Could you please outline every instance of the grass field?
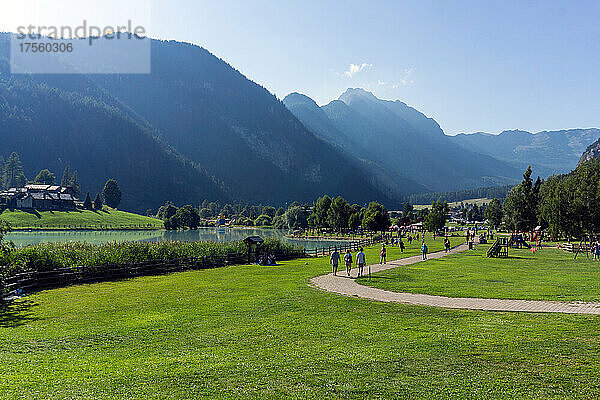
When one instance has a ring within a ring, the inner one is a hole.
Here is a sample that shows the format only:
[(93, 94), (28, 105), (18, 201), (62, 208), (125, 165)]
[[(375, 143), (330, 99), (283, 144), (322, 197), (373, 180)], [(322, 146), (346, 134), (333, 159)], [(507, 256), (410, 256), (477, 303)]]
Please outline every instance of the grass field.
[(163, 228), (163, 222), (157, 219), (123, 211), (106, 208), (102, 211), (79, 210), (77, 211), (55, 211), (27, 212), (19, 210), (5, 210), (0, 213), (0, 219), (8, 221), (13, 228), (22, 229), (72, 229), (76, 227), (84, 227), (90, 229), (116, 229), (120, 227), (140, 227)]
[(460, 254), (381, 272), (374, 275), (371, 281), (361, 280), (362, 284), (399, 292), (421, 293), (457, 297), (471, 297), (540, 300), (573, 301), (600, 301), (600, 262), (586, 259), (584, 254), (579, 256), (577, 260), (573, 260), (573, 254), (554, 249), (543, 249), (533, 254), (526, 249), (522, 250), (510, 249), (510, 259), (485, 258), (485, 254), (488, 246), (480, 246), (474, 250)]
[[(275, 267), (239, 266), (72, 287), (42, 292), (23, 299), (0, 313), (0, 398), (56, 399), (73, 398), (121, 399), (126, 398), (336, 398), (539, 399), (596, 398), (600, 396), (600, 318), (592, 316), (461, 311), (380, 303), (322, 292), (307, 285), (311, 277), (329, 271), (327, 259), (294, 260)], [(378, 258), (378, 246), (367, 251), (369, 261)]]
[[(471, 199), (455, 202), (447, 203), (451, 207), (458, 207), (462, 202), (464, 205), (471, 204), (476, 204), (479, 206), (490, 203), (492, 199), (486, 198), (480, 198), (476, 199)], [(431, 208), (431, 204), (426, 204), (422, 205), (415, 205), (413, 206), (415, 210), (418, 210), (426, 208)]]

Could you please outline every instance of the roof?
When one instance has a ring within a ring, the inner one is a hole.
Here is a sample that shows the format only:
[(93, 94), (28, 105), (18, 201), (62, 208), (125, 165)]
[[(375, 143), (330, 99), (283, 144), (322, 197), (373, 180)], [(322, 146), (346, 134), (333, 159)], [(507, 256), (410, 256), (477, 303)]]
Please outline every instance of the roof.
[(263, 240), (260, 236), (251, 236), (244, 239), (244, 243), (248, 245), (255, 244), (260, 244), (264, 242), (264, 238)]
[(47, 189), (51, 186), (50, 185), (40, 184), (28, 184), (24, 186), (26, 187), (25, 188), (29, 190), (49, 190)]

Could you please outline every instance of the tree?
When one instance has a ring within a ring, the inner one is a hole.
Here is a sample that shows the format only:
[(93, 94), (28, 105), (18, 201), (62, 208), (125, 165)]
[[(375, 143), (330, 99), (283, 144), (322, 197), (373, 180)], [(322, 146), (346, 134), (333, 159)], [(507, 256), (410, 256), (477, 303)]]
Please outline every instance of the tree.
[(174, 216), (169, 219), (175, 227), (175, 229), (182, 228), (197, 229), (200, 224), (200, 217), (196, 209), (190, 205), (185, 205), (177, 210)]
[(276, 216), (283, 216), (285, 213), (285, 209), (283, 207), (279, 207), (276, 213)]
[(271, 225), (272, 223), (272, 219), (269, 215), (263, 214), (260, 215), (260, 216), (255, 219), (254, 224), (256, 226), (264, 226)]
[(423, 227), (427, 230), (432, 232), (436, 232), (444, 228), (448, 218), (449, 208), (448, 204), (444, 201), (439, 200), (432, 203), (431, 211), (425, 216), (423, 223)]
[(386, 209), (384, 206), (376, 202), (371, 202), (365, 211), (362, 223), (363, 228), (373, 231), (383, 231), (388, 229), (390, 225), (390, 219)]
[(81, 191), (77, 176), (77, 171), (71, 172), (69, 164), (64, 169), (60, 184), (63, 187), (71, 188), (75, 192), (75, 196), (79, 196)]
[(83, 207), (88, 210), (92, 210), (93, 208), (92, 200), (91, 199), (90, 194), (91, 193), (87, 192), (86, 197), (84, 202)]
[(503, 213), (502, 206), (500, 202), (497, 198), (494, 198), (488, 205), (485, 210), (485, 218), (488, 220), (491, 227), (495, 228), (499, 227), (503, 219), (504, 214)]
[(352, 212), (350, 205), (339, 195), (335, 200), (331, 202), (329, 209), (327, 213), (327, 217), (328, 225), (338, 231), (348, 228), (348, 224), (349, 218)]
[(103, 206), (103, 203), (99, 193), (97, 193), (97, 194), (94, 201), (94, 209), (98, 210), (102, 210)]
[(44, 169), (39, 172), (34, 181), (34, 183), (40, 184), (53, 185), (55, 184), (56, 178), (54, 174), (47, 169)]
[(332, 199), (327, 195), (325, 195), (319, 198), (318, 198), (313, 208), (314, 217), (312, 217), (312, 226), (319, 228), (325, 228), (329, 227), (328, 213), (332, 203)]
[(538, 212), (539, 193), (540, 185), (533, 186), (533, 181), (531, 178), (532, 170), (529, 166), (523, 175), (523, 180), (521, 183), (510, 190), (504, 203), (504, 207), (505, 219), (507, 223), (513, 230), (520, 231), (531, 231), (537, 226), (538, 222), (537, 212)]
[(360, 227), (362, 219), (360, 213), (356, 212), (351, 214), (348, 220), (348, 227), (351, 231), (355, 231)]
[(103, 189), (102, 193), (102, 197), (104, 198), (106, 205), (112, 208), (116, 208), (120, 204), (122, 196), (122, 193), (116, 180), (110, 178), (106, 183)]
[(209, 208), (205, 207), (200, 209), (199, 214), (201, 217), (202, 218), (207, 219), (212, 217), (213, 216), (211, 211)]
[(574, 181), (567, 176), (559, 176), (553, 175), (546, 180), (542, 185), (540, 192), (539, 217), (540, 224), (547, 226), (553, 238), (558, 238), (563, 234), (569, 237), (578, 237), (583, 233), (579, 213), (581, 210), (581, 206), (580, 202), (576, 200), (576, 189), (573, 187)]
[(285, 215), (285, 219), (287, 223), (288, 228), (293, 229), (305, 229), (308, 225), (308, 218), (305, 212), (301, 206), (292, 206), (286, 211)]
[(5, 188), (20, 187), (24, 187), (27, 181), (23, 171), (23, 167), (19, 157), (17, 153), (13, 152), (5, 162), (3, 170), (3, 180)]
[(277, 210), (274, 207), (270, 206), (265, 206), (262, 211), (262, 214), (270, 216), (272, 218), (276, 216), (276, 214)]
[(414, 218), (414, 209), (413, 205), (407, 202), (404, 205), (402, 215), (403, 220), (407, 223), (410, 223)]
[(221, 215), (225, 218), (229, 218), (233, 213), (233, 208), (231, 205), (227, 204), (225, 204), (221, 211)]
[(178, 209), (172, 203), (168, 202), (159, 208), (159, 209), (157, 213), (157, 217), (162, 220), (166, 221), (171, 218), (175, 215)]

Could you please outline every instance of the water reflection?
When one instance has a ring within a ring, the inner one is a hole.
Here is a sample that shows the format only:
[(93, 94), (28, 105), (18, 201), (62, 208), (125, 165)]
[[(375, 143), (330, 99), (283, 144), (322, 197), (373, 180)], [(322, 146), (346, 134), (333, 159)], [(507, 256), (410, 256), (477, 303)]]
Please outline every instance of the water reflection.
[(95, 244), (116, 241), (162, 241), (166, 240), (189, 241), (205, 241), (226, 242), (242, 240), (247, 237), (257, 235), (263, 237), (278, 237), (296, 245), (310, 249), (327, 246), (334, 246), (342, 242), (331, 240), (301, 240), (284, 238), (288, 231), (282, 230), (251, 228), (201, 228), (197, 230), (185, 231), (166, 231), (162, 230), (154, 231), (136, 230), (128, 231), (33, 231), (27, 232), (23, 231), (11, 232), (5, 236), (5, 240), (12, 241), (18, 246), (25, 246), (42, 243), (59, 242), (82, 241)]

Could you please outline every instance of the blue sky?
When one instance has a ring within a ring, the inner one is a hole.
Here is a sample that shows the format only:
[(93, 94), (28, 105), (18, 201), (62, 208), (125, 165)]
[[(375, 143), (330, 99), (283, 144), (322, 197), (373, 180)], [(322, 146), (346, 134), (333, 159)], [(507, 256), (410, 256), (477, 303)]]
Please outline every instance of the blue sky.
[[(62, 0), (56, 1), (30, 0), (44, 22), (77, 21), (84, 15), (91, 21), (133, 18), (148, 26), (149, 36), (192, 42), (203, 46), (281, 98), (293, 91), (301, 92), (324, 104), (337, 97), (348, 87), (362, 87), (385, 99), (400, 99), (436, 119), (447, 133), (483, 131), (495, 133), (505, 129), (543, 130), (600, 126), (600, 26), (597, 22), (600, 6), (598, 1), (369, 1), (243, 1), (131, 0), (127, 2), (107, 0), (90, 7), (82, 1)], [(6, 29), (22, 19), (23, 3), (0, 18), (0, 27)]]

